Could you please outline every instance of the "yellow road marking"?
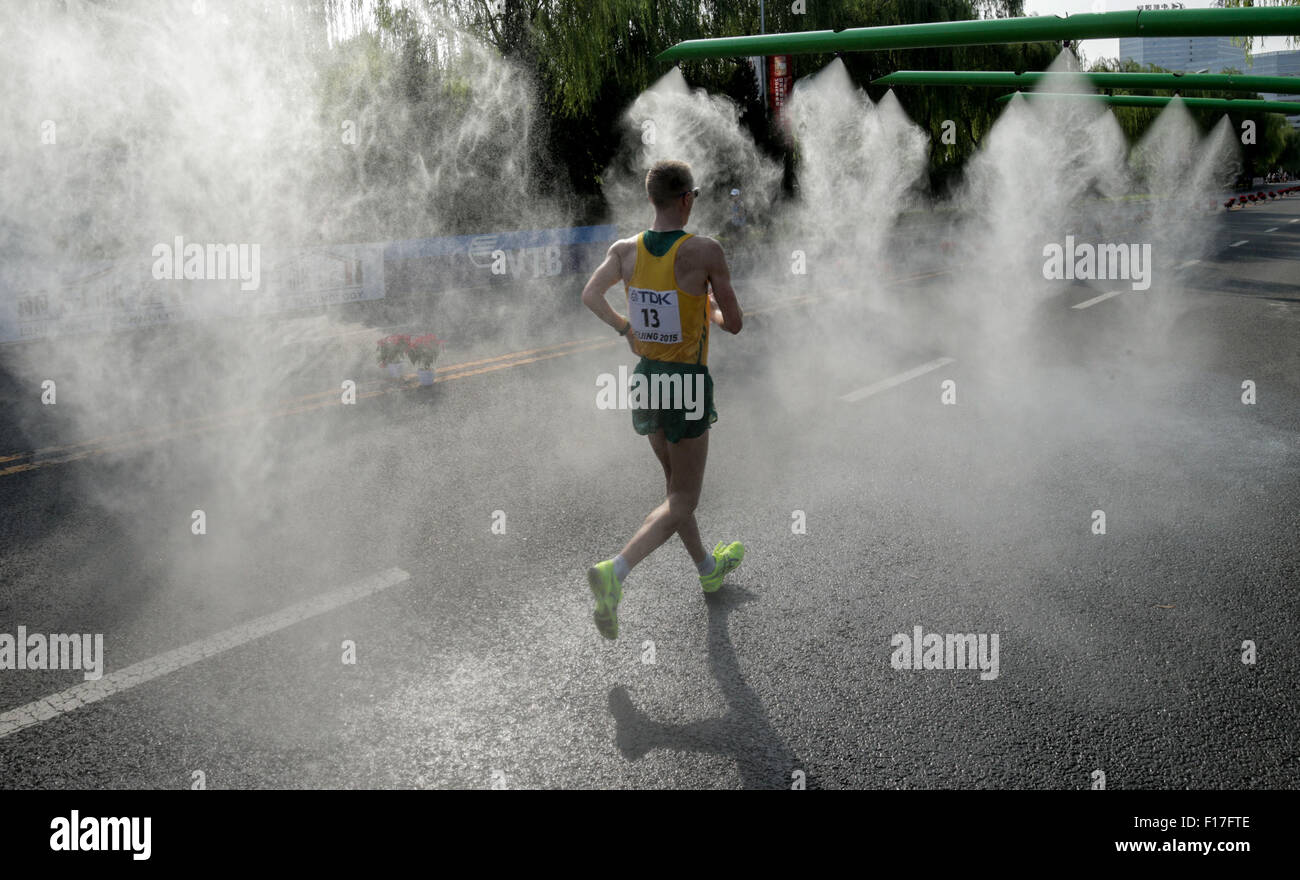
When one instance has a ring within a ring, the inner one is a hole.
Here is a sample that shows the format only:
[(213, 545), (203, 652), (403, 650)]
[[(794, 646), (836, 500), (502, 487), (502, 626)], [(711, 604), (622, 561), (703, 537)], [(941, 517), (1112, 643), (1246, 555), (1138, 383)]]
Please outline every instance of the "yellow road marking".
[[(249, 416), (269, 418), (295, 414), (338, 405), (334, 398), (340, 392), (332, 390), (305, 395), (285, 401), (289, 406), (271, 410), (246, 408), (149, 427), (65, 445), (45, 447), (38, 450), (0, 457), (0, 463), (65, 451), (79, 450), (67, 455), (16, 464), (0, 470), (0, 477), (26, 472), (51, 465), (67, 463), (139, 443), (173, 439), (232, 425)], [(621, 343), (623, 341), (592, 337), (470, 361), (448, 366), (435, 377), (436, 382), (450, 381)], [(409, 389), (410, 385), (404, 382), (401, 386), (358, 393), (357, 399), (366, 399)], [(465, 368), (488, 364), (475, 369)]]
[[(0, 463), (63, 452), (71, 454), (12, 465), (0, 470), (1, 477), (74, 461), (140, 443), (157, 442), (230, 426), (243, 418), (258, 416), (269, 418), (295, 414), (338, 405), (334, 399), (339, 391), (329, 390), (304, 395), (281, 402), (278, 409), (267, 410), (250, 407), (182, 420), (158, 426), (151, 426), (69, 444), (51, 446), (31, 451), (0, 456)], [(435, 382), (452, 381), (586, 351), (623, 344), (623, 340), (603, 337), (589, 337), (446, 366), (437, 371)], [(746, 313), (756, 315), (813, 302), (821, 297), (807, 294)], [(407, 382), (399, 386), (357, 393), (357, 400), (381, 396), (413, 387)], [(897, 279), (893, 281), (918, 280), (948, 273), (941, 271)], [(373, 388), (378, 382), (367, 382), (366, 387)]]
[[(239, 416), (258, 412), (257, 408), (242, 408), (215, 414), (195, 417), (161, 425), (149, 426), (121, 433), (106, 435), (74, 443), (50, 446), (31, 451), (0, 456), (0, 463), (79, 449), (85, 447), (112, 442), (203, 422), (222, 421)], [(467, 367), (515, 358), (530, 354), (552, 350), (594, 341), (601, 337), (593, 337), (586, 339), (576, 340), (453, 365), (443, 368), (447, 373), (456, 373)], [(329, 390), (304, 395), (280, 402), (286, 404), (334, 396), (340, 392)], [(373, 387), (376, 383), (368, 382), (365, 387)], [(474, 375), (485, 370), (465, 375)], [(9, 471), (0, 471), (1, 476)]]

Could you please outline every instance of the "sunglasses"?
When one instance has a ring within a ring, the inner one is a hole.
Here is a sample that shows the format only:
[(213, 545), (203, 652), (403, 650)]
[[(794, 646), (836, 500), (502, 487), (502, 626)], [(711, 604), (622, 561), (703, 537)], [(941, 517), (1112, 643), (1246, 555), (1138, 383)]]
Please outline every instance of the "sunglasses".
[(697, 187), (690, 190), (685, 191), (680, 194), (679, 197), (684, 197), (688, 195), (691, 195), (697, 198), (700, 194), (701, 190)]

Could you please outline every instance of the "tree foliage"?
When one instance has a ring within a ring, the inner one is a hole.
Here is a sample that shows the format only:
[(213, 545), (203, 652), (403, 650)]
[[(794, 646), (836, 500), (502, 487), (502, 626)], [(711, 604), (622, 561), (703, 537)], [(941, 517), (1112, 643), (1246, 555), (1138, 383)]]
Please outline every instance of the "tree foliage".
[[(622, 139), (620, 118), (637, 96), (669, 69), (654, 56), (682, 40), (759, 33), (759, 4), (753, 0), (421, 0), (380, 0), (373, 7), (361, 0), (324, 0), (324, 19), (373, 17), (332, 62), (331, 88), (335, 103), (359, 102), (358, 91), (377, 90), (406, 97), (410, 110), (397, 132), (413, 150), (428, 141), (420, 126), (436, 126), (439, 114), (458, 109), (475, 113), (472, 98), (456, 82), (457, 34), (471, 34), (507, 60), (518, 75), (511, 87), (530, 90), (537, 112), (528, 134), (534, 141), (534, 183), (544, 190), (577, 198), (577, 219), (596, 219), (602, 210), (601, 175), (615, 158)], [(802, 4), (768, 2), (766, 32), (804, 31), (1025, 15), (1023, 0), (818, 0)], [(938, 192), (955, 177), (1001, 113), (995, 89), (900, 86), (894, 90), (906, 113), (931, 135), (930, 184)], [(847, 53), (842, 58), (850, 77), (878, 101), (885, 89), (870, 85), (872, 79), (900, 69), (1044, 70), (1062, 50), (1060, 43), (1019, 44)], [(742, 107), (742, 122), (768, 154), (785, 160), (788, 170), (797, 162), (797, 153), (771, 125), (748, 58), (683, 61), (682, 72), (690, 85), (726, 95)], [(1248, 168), (1267, 169), (1296, 151), (1280, 116), (1259, 118), (1259, 143), (1244, 150)], [(1115, 109), (1125, 133), (1136, 141), (1153, 121), (1157, 111), (1135, 108)], [(378, 150), (359, 174), (395, 171), (408, 157)], [(810, 55), (792, 59), (796, 78), (820, 70), (833, 56)], [(1092, 70), (1141, 69), (1130, 62), (1102, 60)], [(956, 130), (956, 144), (944, 144), (940, 136), (948, 120)], [(1218, 118), (1207, 111), (1194, 112), (1206, 129)], [(441, 33), (430, 21), (445, 21), (452, 29)]]
[[(1233, 130), (1241, 133), (1243, 120), (1252, 119), (1256, 124), (1255, 142), (1241, 145), (1243, 168), (1247, 177), (1261, 176), (1280, 167), (1291, 135), (1296, 134), (1280, 113), (1245, 113), (1233, 111), (1228, 113)], [(1117, 107), (1112, 109), (1123, 131), (1131, 143), (1140, 139), (1154, 122), (1161, 111), (1157, 108)], [(1260, 99), (1261, 95), (1228, 90), (1164, 89), (1146, 89), (1139, 91), (1115, 88), (1105, 90), (1114, 95), (1145, 94), (1170, 97), (1177, 94), (1187, 98)], [(1167, 69), (1151, 65), (1140, 65), (1131, 60), (1102, 59), (1089, 67), (1090, 72), (1136, 72), (1169, 73)], [(1217, 110), (1189, 108), (1189, 112), (1203, 132), (1212, 128), (1224, 114)], [(1242, 73), (1235, 70), (1228, 70), (1224, 73)]]

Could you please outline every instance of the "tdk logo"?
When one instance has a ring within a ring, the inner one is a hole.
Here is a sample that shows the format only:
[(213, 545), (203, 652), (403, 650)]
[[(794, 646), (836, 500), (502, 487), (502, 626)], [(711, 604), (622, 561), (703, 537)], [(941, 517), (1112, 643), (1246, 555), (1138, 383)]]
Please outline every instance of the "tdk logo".
[(675, 291), (657, 291), (633, 288), (629, 291), (631, 303), (635, 305), (648, 305), (675, 307)]

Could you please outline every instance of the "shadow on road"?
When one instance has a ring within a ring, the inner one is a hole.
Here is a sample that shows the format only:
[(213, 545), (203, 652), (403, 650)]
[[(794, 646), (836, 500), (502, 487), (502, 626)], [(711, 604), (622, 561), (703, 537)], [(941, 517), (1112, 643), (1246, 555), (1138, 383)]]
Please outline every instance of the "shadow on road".
[[(721, 687), (729, 708), (724, 716), (683, 724), (666, 724), (650, 718), (636, 708), (626, 688), (621, 685), (611, 688), (608, 705), (616, 723), (616, 744), (626, 759), (637, 760), (655, 748), (723, 755), (735, 758), (745, 788), (783, 789), (791, 786), (794, 770), (807, 771), (772, 726), (760, 699), (743, 678), (728, 629), (728, 617), (744, 605), (759, 601), (753, 593), (740, 587), (726, 586), (717, 593), (704, 596), (708, 609), (708, 656), (711, 672)], [(808, 788), (814, 788), (810, 777), (806, 782)]]

